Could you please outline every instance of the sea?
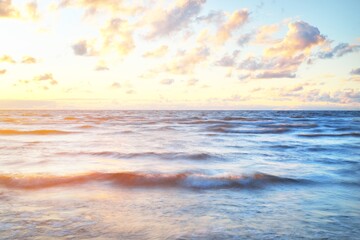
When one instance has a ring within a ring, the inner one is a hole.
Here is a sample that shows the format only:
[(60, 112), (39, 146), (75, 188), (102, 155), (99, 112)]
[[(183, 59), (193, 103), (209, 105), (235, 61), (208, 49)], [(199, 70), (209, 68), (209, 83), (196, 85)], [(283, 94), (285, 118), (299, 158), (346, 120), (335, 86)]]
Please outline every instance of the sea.
[(360, 111), (158, 111), (12, 110), (0, 110), (0, 239), (360, 239)]

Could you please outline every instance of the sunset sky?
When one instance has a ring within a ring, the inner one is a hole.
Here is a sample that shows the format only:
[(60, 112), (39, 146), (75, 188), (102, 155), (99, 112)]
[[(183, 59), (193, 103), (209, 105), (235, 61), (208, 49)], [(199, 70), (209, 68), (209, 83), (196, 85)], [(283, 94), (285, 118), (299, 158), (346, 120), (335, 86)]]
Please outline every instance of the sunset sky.
[(137, 1), (115, 0), (42, 0), (35, 1), (19, 0), (0, 0), (0, 109), (75, 109), (268, 109), (360, 109), (360, 0), (304, 0), (300, 1), (278, 0), (259, 1), (247, 0), (183, 0), (173, 1), (159, 0)]

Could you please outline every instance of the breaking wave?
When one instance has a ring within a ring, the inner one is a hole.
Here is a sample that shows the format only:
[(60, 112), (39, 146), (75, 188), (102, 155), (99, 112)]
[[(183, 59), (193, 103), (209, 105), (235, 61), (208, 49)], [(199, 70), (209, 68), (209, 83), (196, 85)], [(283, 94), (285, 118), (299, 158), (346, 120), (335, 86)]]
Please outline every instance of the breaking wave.
[(304, 183), (308, 180), (302, 180), (282, 177), (261, 173), (256, 173), (249, 175), (240, 175), (212, 176), (188, 172), (175, 174), (150, 173), (134, 172), (118, 172), (112, 173), (98, 172), (75, 175), (60, 176), (52, 175), (36, 175), (0, 174), (0, 186), (16, 189), (41, 189), (62, 186), (71, 186), (93, 182), (111, 182), (114, 186), (131, 187), (144, 187), (149, 188), (164, 187), (177, 188), (200, 189), (223, 189), (234, 188), (239, 189), (256, 188), (260, 188), (267, 185)]

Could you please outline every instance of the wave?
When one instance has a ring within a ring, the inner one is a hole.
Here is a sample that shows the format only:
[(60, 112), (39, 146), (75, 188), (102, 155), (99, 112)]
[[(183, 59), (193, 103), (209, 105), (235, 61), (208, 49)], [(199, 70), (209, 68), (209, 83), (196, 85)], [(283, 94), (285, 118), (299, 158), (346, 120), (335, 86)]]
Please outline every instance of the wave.
[(339, 133), (341, 134), (330, 133), (326, 134), (328, 133), (309, 134), (298, 134), (298, 136), (303, 137), (313, 138), (320, 137), (348, 137), (346, 136), (355, 137), (360, 137), (360, 133), (358, 132), (354, 132), (350, 133)]
[(215, 127), (211, 127), (207, 128), (208, 131), (220, 133), (225, 133), (244, 134), (278, 134), (285, 133), (290, 131), (290, 129), (286, 128), (279, 128), (263, 129), (245, 130), (241, 130), (231, 129), (231, 127), (227, 127), (217, 126)]
[(0, 135), (51, 135), (66, 134), (70, 134), (74, 132), (63, 131), (59, 130), (48, 130), (44, 129), (40, 130), (30, 130), (26, 131), (20, 130), (7, 129), (3, 129), (1, 130), (0, 131)]
[(124, 172), (107, 173), (103, 172), (94, 172), (77, 175), (58, 176), (54, 175), (18, 175), (0, 174), (0, 186), (16, 189), (40, 189), (63, 186), (72, 186), (94, 182), (111, 182), (114, 186), (131, 187), (144, 187), (148, 188), (163, 187), (197, 189), (222, 189), (235, 188), (239, 189), (254, 188), (260, 188), (267, 185), (282, 184), (288, 184), (305, 183), (307, 180), (302, 180), (282, 177), (261, 173), (257, 173), (248, 175), (211, 176), (202, 174), (192, 173), (165, 174), (161, 173)]
[(196, 153), (190, 154), (182, 152), (150, 152), (130, 153), (126, 153), (107, 151), (103, 151), (101, 152), (90, 152), (68, 153), (59, 153), (59, 155), (88, 155), (102, 157), (107, 157), (119, 159), (145, 158), (155, 158), (165, 160), (204, 160), (217, 159), (220, 157), (217, 155), (206, 153)]

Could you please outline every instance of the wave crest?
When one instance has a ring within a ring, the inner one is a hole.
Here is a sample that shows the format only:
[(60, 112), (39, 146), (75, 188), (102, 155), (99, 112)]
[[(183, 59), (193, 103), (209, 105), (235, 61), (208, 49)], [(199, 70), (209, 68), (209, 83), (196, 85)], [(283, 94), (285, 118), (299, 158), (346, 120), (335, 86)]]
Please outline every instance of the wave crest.
[(93, 182), (112, 182), (115, 186), (132, 187), (148, 187), (146, 188), (161, 187), (185, 188), (194, 189), (207, 189), (246, 188), (257, 188), (274, 184), (292, 184), (304, 182), (306, 180), (301, 180), (276, 176), (262, 173), (257, 173), (248, 175), (211, 176), (202, 174), (192, 173), (165, 174), (161, 173), (124, 172), (107, 173), (102, 172), (97, 172), (93, 173), (88, 173), (77, 175), (58, 176), (54, 175), (14, 175), (0, 174), (0, 186), (17, 189), (40, 189), (61, 186), (71, 186)]

